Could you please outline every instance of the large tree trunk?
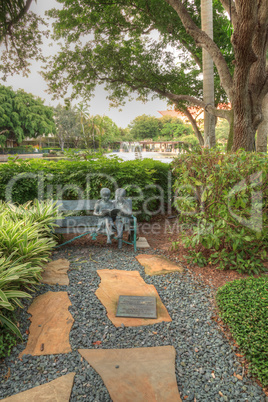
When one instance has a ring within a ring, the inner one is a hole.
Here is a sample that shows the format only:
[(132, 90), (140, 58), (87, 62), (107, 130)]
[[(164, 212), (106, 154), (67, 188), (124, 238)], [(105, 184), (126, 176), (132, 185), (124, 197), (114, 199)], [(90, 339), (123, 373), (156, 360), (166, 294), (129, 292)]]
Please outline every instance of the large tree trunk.
[(234, 113), (233, 108), (230, 112), (230, 116), (228, 121), (229, 123), (229, 132), (227, 144), (227, 152), (230, 152), (232, 150), (234, 134)]
[(234, 73), (232, 78), (231, 72), (220, 49), (206, 33), (197, 26), (191, 18), (182, 0), (166, 0), (178, 14), (188, 34), (192, 36), (196, 43), (196, 45), (206, 49), (212, 58), (219, 74), (221, 83), (233, 107), (234, 115), (234, 134), (232, 150), (235, 151), (242, 148), (248, 151), (253, 151), (255, 147), (255, 134), (258, 127), (262, 120), (262, 102), (264, 97), (268, 92), (268, 72), (266, 69), (266, 54), (268, 47), (268, 5), (267, 0), (220, 0), (225, 9), (230, 15), (234, 30), (231, 38), (233, 46), (235, 58), (234, 63)]
[(234, 27), (234, 33), (232, 36), (232, 42), (235, 54), (235, 68), (233, 80), (233, 99), (232, 103), (234, 110), (234, 134), (233, 151), (243, 148), (248, 151), (255, 151), (255, 137), (256, 131), (263, 118), (262, 113), (262, 103), (267, 90), (266, 54), (268, 41), (267, 33), (268, 13), (267, 1), (237, 0), (235, 3), (237, 14), (234, 19), (233, 23)]
[[(206, 104), (210, 104), (214, 107), (214, 77), (213, 62), (211, 57), (208, 52), (204, 49), (202, 49), (203, 69), (203, 99)], [(212, 0), (201, 0), (201, 12), (202, 30), (207, 33), (208, 36), (213, 40), (213, 17)], [(205, 146), (211, 147), (215, 146), (216, 142), (215, 135), (215, 117), (206, 111), (204, 111), (204, 140)]]
[(262, 104), (263, 120), (261, 124), (259, 125), (257, 133), (256, 150), (258, 152), (262, 152), (267, 153), (267, 143), (268, 123), (268, 94), (267, 94), (264, 99)]

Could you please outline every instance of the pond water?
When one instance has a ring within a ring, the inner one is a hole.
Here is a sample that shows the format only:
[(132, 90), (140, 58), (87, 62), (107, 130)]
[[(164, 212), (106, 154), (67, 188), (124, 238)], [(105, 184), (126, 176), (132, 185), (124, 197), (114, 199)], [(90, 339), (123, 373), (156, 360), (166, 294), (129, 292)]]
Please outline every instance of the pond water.
[[(160, 161), (166, 163), (170, 163), (173, 161), (174, 155), (166, 156), (166, 154), (159, 153), (155, 152), (141, 152), (141, 153), (137, 155), (141, 155), (141, 159), (149, 158), (151, 159)], [(109, 157), (113, 156), (117, 156), (125, 161), (131, 160), (135, 160), (136, 153), (132, 152), (113, 152), (106, 155)]]

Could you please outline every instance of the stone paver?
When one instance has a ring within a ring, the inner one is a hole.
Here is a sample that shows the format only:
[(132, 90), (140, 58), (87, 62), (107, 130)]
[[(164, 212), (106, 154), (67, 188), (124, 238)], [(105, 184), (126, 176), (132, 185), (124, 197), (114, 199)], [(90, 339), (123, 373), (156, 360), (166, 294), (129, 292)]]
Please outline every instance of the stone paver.
[(42, 280), (41, 282), (46, 284), (53, 285), (60, 284), (58, 285), (67, 286), (69, 285), (69, 279), (67, 274), (68, 268), (69, 270), (70, 262), (66, 259), (58, 259), (58, 260), (50, 262), (50, 263), (46, 265), (43, 272), (42, 273)]
[(175, 373), (175, 348), (172, 346), (162, 346), (160, 347), (121, 349), (106, 350), (102, 349), (95, 350), (89, 349), (79, 349), (78, 351), (99, 374), (102, 378), (109, 392), (113, 402), (154, 402), (158, 401), (173, 402), (182, 402), (178, 391)]
[[(135, 326), (150, 325), (164, 321), (168, 322), (172, 321), (154, 286), (146, 284), (140, 275), (138, 271), (132, 271), (114, 270), (105, 269), (96, 271), (101, 278), (101, 282), (95, 294), (106, 308), (108, 317), (116, 327), (120, 327), (123, 323), (124, 326)], [(134, 318), (116, 317), (117, 306), (120, 295), (131, 296), (151, 296), (156, 297), (157, 309), (157, 319)]]
[(41, 355), (67, 353), (71, 352), (71, 347), (69, 341), (69, 334), (74, 320), (68, 309), (71, 304), (67, 292), (48, 292), (36, 298), (28, 309), (28, 313), (32, 315), (31, 320), (31, 324), (29, 330), (29, 338), (27, 344), (26, 349), (20, 353), (19, 357), (25, 354), (29, 354), (34, 356)]
[(142, 254), (140, 254), (135, 257), (144, 268), (146, 274), (151, 276), (156, 275), (161, 275), (170, 273), (175, 272), (183, 272), (183, 267), (180, 265), (172, 262), (166, 258), (161, 256)]
[(39, 402), (43, 401), (52, 402), (65, 402), (69, 401), (73, 385), (75, 373), (71, 373), (60, 377), (48, 383), (35, 387), (31, 389), (1, 400), (4, 402)]

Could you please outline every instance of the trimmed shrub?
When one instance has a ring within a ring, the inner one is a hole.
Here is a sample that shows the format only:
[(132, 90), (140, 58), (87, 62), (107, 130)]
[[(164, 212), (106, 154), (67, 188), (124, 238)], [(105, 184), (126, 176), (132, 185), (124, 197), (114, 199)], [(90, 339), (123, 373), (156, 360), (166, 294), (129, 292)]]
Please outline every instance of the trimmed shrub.
[(190, 260), (200, 265), (217, 264), (220, 269), (234, 269), (240, 272), (257, 273), (264, 269), (262, 262), (267, 256), (268, 246), (268, 159), (266, 155), (241, 151), (234, 154), (223, 154), (216, 150), (201, 149), (198, 152), (180, 155), (173, 163), (172, 167), (175, 178), (174, 190), (176, 195), (175, 206), (180, 214), (180, 221), (188, 223), (192, 230), (191, 235), (183, 236), (183, 243), (193, 250), (189, 252)]
[(231, 333), (247, 359), (250, 363), (250, 370), (253, 375), (256, 375), (264, 387), (268, 387), (268, 308), (268, 277), (261, 277), (259, 278), (253, 278), (237, 280), (226, 284), (218, 290), (216, 298), (222, 320), (229, 326)]
[(5, 200), (7, 198), (12, 199), (12, 202), (21, 204), (36, 198), (43, 199), (99, 199), (101, 187), (110, 187), (112, 198), (116, 189), (115, 184), (119, 187), (123, 187), (127, 190), (127, 195), (133, 199), (133, 211), (139, 212), (140, 216), (149, 219), (149, 214), (143, 210), (143, 202), (150, 199), (146, 205), (149, 210), (156, 213), (159, 208), (159, 197), (161, 197), (163, 189), (163, 198), (167, 201), (169, 165), (161, 162), (150, 159), (138, 160), (122, 162), (117, 157), (111, 158), (102, 157), (96, 160), (82, 161), (68, 161), (64, 160), (56, 161), (33, 160), (10, 162), (0, 165), (0, 199)]

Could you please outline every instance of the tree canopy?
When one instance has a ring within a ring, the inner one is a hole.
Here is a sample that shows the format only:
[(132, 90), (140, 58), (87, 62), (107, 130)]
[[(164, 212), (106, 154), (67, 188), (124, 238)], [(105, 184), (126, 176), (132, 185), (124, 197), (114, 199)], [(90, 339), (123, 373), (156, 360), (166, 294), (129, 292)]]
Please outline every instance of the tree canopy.
[[(63, 10), (51, 10), (50, 15), (55, 18), (55, 38), (66, 40), (62, 50), (51, 63), (45, 75), (50, 82), (50, 90), (60, 95), (66, 94), (69, 84), (74, 87), (73, 95), (90, 95), (97, 84), (105, 83), (112, 103), (124, 102), (125, 96), (131, 96), (135, 90), (142, 99), (146, 99), (152, 94), (168, 99), (181, 109), (185, 109), (191, 104), (203, 107), (212, 114), (226, 118), (234, 129), (233, 150), (243, 147), (248, 150), (253, 150), (255, 132), (262, 119), (262, 99), (268, 91), (267, 72), (265, 66), (265, 58), (268, 42), (268, 4), (266, 0), (213, 0), (214, 41), (201, 29), (200, 12), (200, 0), (184, 2), (180, 0), (124, 0), (107, 2), (92, 0), (60, 0), (63, 6)], [(200, 75), (202, 65), (201, 56), (201, 48), (206, 49), (215, 63), (216, 104), (227, 99), (232, 103), (233, 111), (218, 109), (202, 101), (202, 83)], [(226, 11), (231, 15), (231, 23), (227, 16)], [(180, 60), (176, 57), (180, 54)]]
[(158, 122), (160, 130), (160, 137), (163, 139), (170, 140), (181, 137), (181, 136), (185, 136), (189, 135), (193, 133), (193, 131), (190, 125), (188, 124), (184, 124), (183, 121), (178, 118), (166, 115), (159, 119), (158, 118)]
[(170, 116), (165, 116), (161, 118), (157, 118), (153, 116), (146, 115), (137, 116), (128, 126), (129, 132), (129, 139), (134, 140), (150, 140), (148, 139), (157, 140), (172, 140), (178, 138), (183, 135), (184, 136), (192, 134), (192, 130), (190, 126), (183, 123), (183, 121), (178, 118)]
[(158, 120), (160, 120), (153, 116), (149, 116), (144, 114), (145, 115), (138, 116), (130, 123), (128, 127), (130, 131), (130, 135), (133, 140), (145, 140), (145, 139), (149, 140), (150, 139), (155, 140), (160, 134), (160, 130)]
[(20, 73), (27, 75), (30, 71), (29, 67), (31, 60), (44, 60), (40, 47), (43, 35), (47, 36), (49, 32), (40, 30), (40, 25), (46, 25), (45, 21), (40, 17), (29, 10), (33, 0), (0, 0), (0, 44), (1, 48), (0, 69), (4, 81), (9, 74)]
[(81, 129), (80, 124), (78, 120), (77, 112), (72, 108), (67, 108), (59, 104), (54, 110), (56, 127), (56, 136), (63, 152), (65, 143), (68, 142), (68, 143), (73, 142), (76, 146), (80, 139), (80, 133)]
[(7, 138), (11, 136), (19, 143), (26, 137), (30, 137), (35, 138), (41, 135), (46, 135), (50, 133), (55, 133), (55, 125), (53, 117), (53, 110), (51, 107), (45, 106), (43, 101), (41, 99), (23, 91), (24, 90), (13, 91), (11, 87), (6, 87), (2, 85), (0, 87), (0, 138), (1, 144), (4, 144)]

